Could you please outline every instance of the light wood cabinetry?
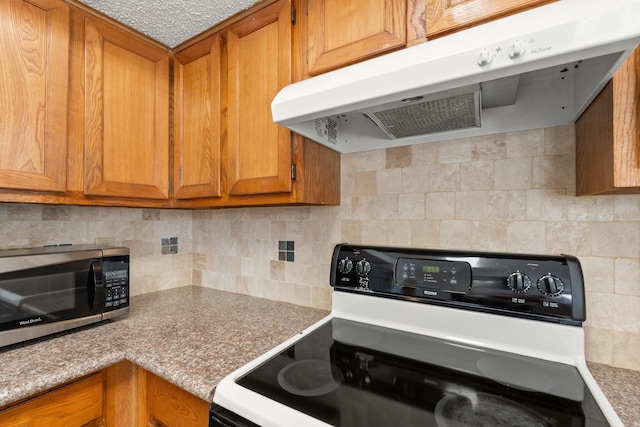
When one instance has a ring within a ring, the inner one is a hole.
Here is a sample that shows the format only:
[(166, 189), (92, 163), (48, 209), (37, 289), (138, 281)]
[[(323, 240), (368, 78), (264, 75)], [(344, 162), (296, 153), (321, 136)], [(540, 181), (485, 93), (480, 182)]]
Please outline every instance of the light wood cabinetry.
[(300, 2), (300, 10), (297, 15), (301, 28), (299, 37), (302, 45), (307, 50), (303, 53), (307, 65), (301, 77), (312, 76), (374, 57), (387, 52), (425, 41), (424, 13), (427, 2), (423, 0), (350, 0), (346, 2), (337, 0), (319, 0), (311, 2)]
[(604, 89), (576, 122), (576, 195), (640, 193), (640, 48), (638, 48), (621, 67)]
[(208, 427), (209, 403), (130, 362), (125, 360), (96, 373), (0, 409), (0, 426), (7, 427), (41, 426), (54, 427), (188, 427)]
[(292, 41), (291, 2), (287, 0), (278, 0), (177, 53), (175, 72), (176, 103), (175, 124), (176, 136), (174, 158), (175, 206), (186, 207), (273, 205), (278, 204), (339, 204), (340, 155), (294, 134), (285, 128), (274, 124), (271, 118), (270, 103), (280, 89), (292, 81)]
[(250, 195), (291, 191), (292, 180), (291, 171), (291, 131), (272, 122), (270, 107), (271, 102), (280, 89), (291, 83), (292, 63), (292, 29), (290, 0), (280, 0), (242, 20), (221, 33), (226, 45), (226, 78), (223, 82), (226, 86), (226, 104), (227, 116), (223, 124), (226, 128), (226, 160), (227, 192), (231, 195)]
[(9, 189), (63, 192), (66, 188), (67, 123), (68, 103), (70, 11), (68, 5), (58, 0), (5, 0), (0, 3), (0, 15), (2, 22), (0, 30), (0, 109), (2, 116), (0, 123), (0, 188)]
[(431, 39), (493, 20), (528, 9), (552, 2), (557, 0), (460, 0), (456, 1), (446, 0), (426, 0), (426, 39)]
[(84, 194), (91, 196), (104, 196), (149, 199), (169, 199), (169, 56), (166, 51), (121, 31), (104, 22), (87, 17), (84, 22), (85, 38), (84, 43), (84, 81)]
[(371, 57), (375, 55), (406, 46), (406, 22), (407, 0), (351, 0), (346, 2), (342, 0), (316, 0), (308, 3), (307, 20), (308, 70), (310, 75), (314, 75)]
[(4, 427), (40, 426), (55, 427), (82, 426), (93, 426), (97, 427), (103, 425), (103, 373), (98, 373), (71, 383), (0, 411), (0, 424)]
[(209, 403), (149, 372), (143, 372), (144, 379), (145, 409), (144, 426), (165, 427), (208, 427), (209, 415)]

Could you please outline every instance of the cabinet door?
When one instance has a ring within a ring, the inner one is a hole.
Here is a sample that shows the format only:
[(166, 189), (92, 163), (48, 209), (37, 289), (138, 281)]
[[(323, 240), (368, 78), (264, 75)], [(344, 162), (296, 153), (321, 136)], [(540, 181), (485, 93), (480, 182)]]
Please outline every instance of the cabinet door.
[(308, 75), (314, 75), (352, 63), (357, 62), (390, 50), (404, 46), (406, 42), (406, 20), (407, 0), (316, 0), (308, 2)]
[(459, 0), (455, 1), (447, 0), (427, 0), (426, 13), (426, 29), (427, 39), (432, 38), (473, 26), (481, 23), (499, 18), (557, 0)]
[(176, 56), (177, 62), (175, 69), (175, 94), (176, 104), (175, 113), (174, 178), (174, 199), (190, 199), (221, 196), (220, 188), (221, 136), (220, 130), (221, 110), (221, 62), (222, 49), (220, 35), (216, 34), (181, 53)]
[(226, 166), (227, 192), (231, 196), (291, 192), (291, 131), (277, 125), (272, 121), (270, 105), (277, 92), (291, 81), (291, 0), (281, 0), (254, 13), (222, 32), (226, 48), (227, 73), (226, 78), (226, 93), (222, 95), (226, 102), (227, 114), (222, 116), (223, 124), (226, 128)]
[(0, 6), (0, 96), (0, 188), (52, 191), (64, 191), (66, 186), (67, 121), (69, 64), (69, 6), (59, 0), (2, 0)]
[(209, 403), (149, 372), (141, 372), (144, 379), (145, 399), (145, 425), (160, 427), (204, 427), (208, 425), (209, 411)]
[(615, 74), (611, 80), (576, 122), (576, 195), (609, 194), (621, 194), (640, 193), (640, 48), (637, 48)]
[(55, 427), (80, 426), (101, 426), (103, 411), (103, 378), (101, 372), (65, 386), (4, 410), (0, 412), (0, 424), (4, 427), (40, 426)]
[(86, 195), (124, 197), (150, 199), (168, 199), (169, 173), (169, 57), (166, 51), (120, 31), (101, 21), (85, 18), (85, 156), (84, 191)]

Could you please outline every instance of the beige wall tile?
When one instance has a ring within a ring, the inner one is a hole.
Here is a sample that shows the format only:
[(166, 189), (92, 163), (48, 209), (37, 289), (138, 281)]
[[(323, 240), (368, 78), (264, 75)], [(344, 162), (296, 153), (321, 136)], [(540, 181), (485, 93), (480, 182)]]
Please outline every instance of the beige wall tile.
[(507, 227), (506, 223), (497, 221), (473, 221), (472, 225), (471, 246), (473, 250), (482, 251), (505, 252), (507, 247)]
[(457, 249), (466, 249), (471, 247), (471, 222), (463, 220), (442, 220), (440, 224), (440, 246), (444, 248)]
[(403, 146), (401, 147), (396, 147), (386, 150), (386, 169), (403, 168), (411, 166), (412, 162), (412, 150), (411, 146)]
[(559, 189), (532, 189), (526, 191), (526, 219), (534, 221), (566, 221), (568, 216), (567, 212), (568, 198), (565, 190)]
[(415, 167), (402, 169), (402, 193), (427, 193), (430, 189), (430, 166), (417, 166)]
[(615, 261), (615, 292), (618, 294), (622, 294), (640, 296), (640, 259), (636, 258), (617, 258)]
[[(638, 283), (640, 255), (640, 195), (575, 197), (574, 159), (575, 133), (572, 125), (342, 155), (341, 164), (342, 204), (337, 207), (290, 207), (213, 210), (181, 210), (0, 204), (0, 225), (3, 231), (2, 248), (30, 246), (73, 239), (75, 243), (92, 243), (96, 237), (114, 236), (115, 243), (130, 246), (132, 255), (132, 295), (193, 283), (224, 290), (327, 309), (331, 306), (331, 289), (328, 283), (330, 258), (334, 244), (345, 241), (351, 243), (529, 253), (570, 253), (580, 259), (588, 292), (586, 334), (588, 360), (637, 369), (640, 335), (640, 292)], [(295, 240), (297, 261), (290, 263), (277, 261), (277, 240)], [(160, 237), (179, 237), (180, 249), (178, 256), (160, 255)]]
[(565, 154), (564, 155), (542, 156), (533, 158), (532, 175), (532, 188), (543, 188), (547, 189), (554, 188), (558, 188), (567, 189), (573, 191), (575, 183), (575, 159), (573, 155)]
[(517, 221), (510, 223), (507, 227), (507, 251), (517, 253), (543, 253), (546, 246), (545, 231), (545, 223), (532, 221)]
[(559, 127), (544, 128), (545, 136), (545, 154), (549, 155), (564, 154), (573, 154), (575, 151), (575, 130), (574, 126), (557, 126)]
[(582, 267), (586, 291), (608, 293), (614, 293), (614, 277), (615, 271), (613, 258), (597, 257), (593, 257), (583, 256), (585, 257), (578, 257)]
[(432, 192), (447, 191), (455, 191), (460, 189), (460, 166), (456, 163), (450, 163), (448, 164), (436, 164), (431, 166), (430, 171), (430, 188)]
[(484, 161), (474, 161), (462, 163), (460, 166), (460, 190), (489, 190), (494, 188), (494, 162), (486, 160)]
[(413, 193), (411, 194), (399, 194), (399, 219), (425, 219), (425, 195), (421, 193)]
[(506, 157), (511, 158), (531, 157), (544, 155), (545, 151), (545, 133), (544, 129), (536, 129), (509, 133), (506, 136)]
[(458, 191), (455, 196), (455, 219), (480, 220), (491, 220), (490, 214), (491, 208), (488, 202), (488, 191)]
[(425, 210), (425, 219), (442, 219), (455, 218), (455, 204), (456, 192), (437, 192), (435, 193), (427, 193), (425, 200), (426, 205)]
[(619, 331), (615, 331), (613, 335), (613, 341), (614, 349), (624, 349), (624, 351), (613, 351), (613, 365), (624, 368), (636, 370), (640, 370), (640, 349), (640, 335), (636, 333), (623, 332)]
[(411, 221), (411, 246), (415, 247), (430, 248), (437, 248), (441, 247), (440, 242), (440, 221)]
[(494, 188), (503, 190), (518, 189), (527, 189), (532, 187), (532, 162), (531, 158), (513, 158), (511, 159), (497, 160), (495, 163)]
[(640, 222), (603, 222), (601, 223), (591, 223), (591, 254), (598, 256), (636, 258), (640, 258)]
[(592, 327), (588, 325), (584, 325), (585, 335), (585, 351), (587, 360), (593, 362), (611, 365), (613, 364), (614, 344), (614, 331), (602, 328)]

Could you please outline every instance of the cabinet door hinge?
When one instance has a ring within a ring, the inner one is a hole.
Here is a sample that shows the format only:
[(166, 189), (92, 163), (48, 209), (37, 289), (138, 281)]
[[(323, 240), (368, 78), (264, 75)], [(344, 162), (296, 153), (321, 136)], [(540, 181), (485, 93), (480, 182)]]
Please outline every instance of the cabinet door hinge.
[(291, 12), (291, 21), (294, 26), (296, 23), (296, 11), (295, 7), (292, 7)]
[(297, 172), (295, 163), (294, 165), (293, 163), (291, 166), (291, 179), (294, 180), (296, 179)]

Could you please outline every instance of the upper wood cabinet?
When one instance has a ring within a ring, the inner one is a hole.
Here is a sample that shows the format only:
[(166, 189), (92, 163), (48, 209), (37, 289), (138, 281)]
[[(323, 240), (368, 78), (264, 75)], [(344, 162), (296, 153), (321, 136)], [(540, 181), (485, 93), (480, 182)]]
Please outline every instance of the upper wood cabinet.
[(178, 200), (217, 197), (221, 196), (221, 131), (220, 124), (222, 119), (221, 106), (223, 90), (222, 81), (223, 66), (221, 62), (223, 55), (220, 34), (215, 35), (177, 55), (174, 71), (175, 109), (174, 180), (174, 198)]
[(264, 7), (177, 53), (174, 84), (176, 98), (174, 157), (174, 205), (180, 207), (240, 206), (288, 204), (340, 204), (340, 157), (338, 153), (295, 135), (272, 121), (270, 105), (277, 92), (292, 81), (292, 42), (291, 1), (279, 0)]
[(107, 23), (87, 17), (85, 21), (84, 78), (84, 195), (136, 198), (143, 199), (169, 199), (169, 54), (164, 50), (115, 28)]
[(317, 0), (307, 2), (307, 46), (308, 75), (314, 75), (369, 58), (382, 53), (405, 46), (407, 38), (407, 0)]
[(426, 35), (428, 39), (437, 37), (499, 18), (531, 8), (552, 2), (557, 0), (459, 0), (455, 1), (447, 0), (426, 0)]
[(68, 102), (70, 12), (68, 4), (57, 0), (3, 0), (0, 4), (0, 16), (2, 20), (0, 28), (0, 109), (2, 116), (0, 123), (0, 188), (61, 192), (66, 189), (67, 125)]
[(292, 63), (292, 28), (290, 0), (279, 0), (231, 26), (221, 34), (226, 46), (226, 77), (222, 84), (226, 86), (226, 117), (223, 123), (226, 139), (226, 162), (227, 192), (231, 196), (289, 192), (292, 186), (291, 131), (272, 122), (270, 104), (280, 89), (291, 83)]
[(640, 47), (634, 52), (616, 73), (613, 78), (582, 115), (576, 123), (576, 195), (640, 193)]

